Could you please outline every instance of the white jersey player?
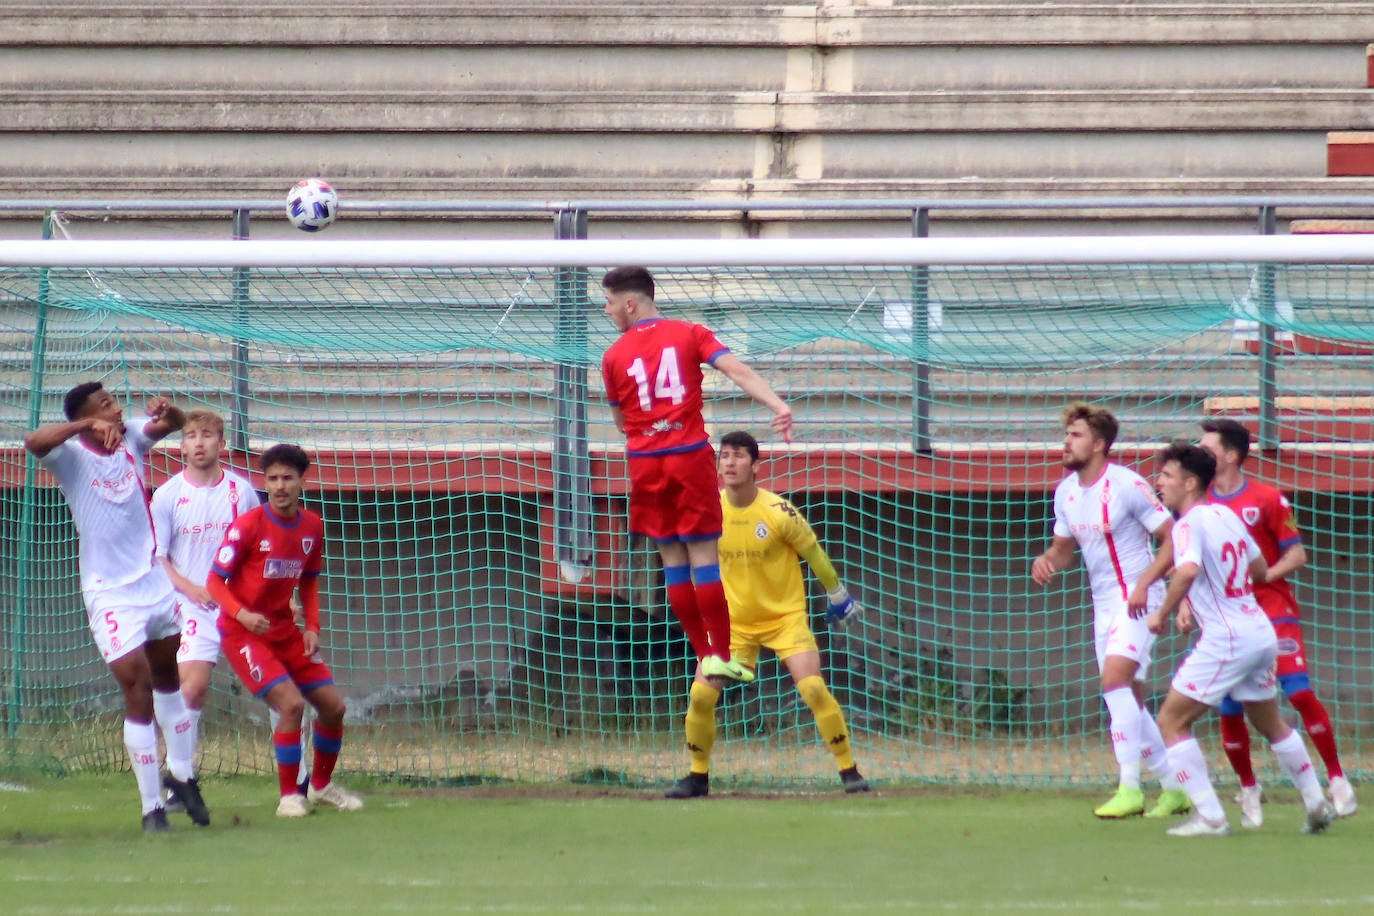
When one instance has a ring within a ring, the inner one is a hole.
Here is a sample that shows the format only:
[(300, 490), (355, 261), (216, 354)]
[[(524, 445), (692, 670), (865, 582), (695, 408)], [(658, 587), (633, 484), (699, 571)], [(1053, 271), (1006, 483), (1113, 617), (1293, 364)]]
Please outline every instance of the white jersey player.
[[(1167, 549), (1173, 520), (1145, 480), (1129, 468), (1107, 461), (1119, 424), (1108, 410), (1078, 403), (1065, 410), (1063, 466), (1072, 472), (1055, 490), (1053, 542), (1031, 565), (1032, 579), (1048, 586), (1055, 573), (1068, 567), (1078, 546), (1088, 575), (1094, 605), (1094, 640), (1103, 696), (1110, 716), (1110, 731), (1120, 779), (1115, 795), (1093, 812), (1100, 818), (1121, 818), (1145, 813), (1144, 795), (1140, 785), (1140, 763), (1145, 761), (1165, 789), (1147, 816), (1164, 817), (1188, 808), (1187, 796), (1174, 787), (1159, 731), (1144, 706), (1144, 681), (1149, 669), (1154, 637), (1132, 613), (1158, 605), (1164, 595), (1161, 579), (1171, 560)], [(1158, 556), (1151, 550), (1151, 536), (1162, 542)]]
[(1307, 811), (1304, 832), (1321, 832), (1336, 815), (1323, 793), (1302, 738), (1281, 719), (1277, 702), (1276, 676), (1277, 638), (1272, 625), (1254, 596), (1252, 582), (1265, 582), (1269, 565), (1241, 521), (1229, 508), (1209, 503), (1207, 491), (1217, 468), (1211, 454), (1199, 447), (1179, 441), (1162, 453), (1156, 482), (1165, 504), (1179, 514), (1172, 543), (1174, 570), (1164, 603), (1145, 619), (1153, 632), (1162, 633), (1186, 596), (1191, 604), (1191, 620), (1202, 628), (1198, 641), (1177, 671), (1158, 717), (1172, 771), (1197, 812), (1192, 819), (1167, 831), (1174, 836), (1224, 835), (1230, 831), (1226, 815), (1210, 782), (1203, 753), (1191, 733), (1191, 724), (1228, 695), (1242, 704), (1251, 723), (1268, 740), (1280, 763), (1301, 793)]
[(219, 465), (224, 444), (224, 420), (209, 410), (188, 410), (182, 430), (182, 457), (186, 467), (157, 489), (150, 508), (157, 537), (157, 556), (178, 591), (178, 611), (181, 622), (181, 638), (178, 656), (182, 692), (193, 720), (193, 738), (198, 741), (199, 725), (214, 666), (219, 656), (220, 638), (217, 626), (218, 610), (204, 585), (216, 552), (234, 519), (259, 505), (260, 501), (249, 480)]
[(205, 826), (210, 820), (195, 777), (189, 717), (179, 688), (176, 663), (179, 630), (172, 584), (155, 558), (156, 541), (149, 513), (144, 460), (152, 444), (183, 424), (183, 413), (162, 397), (148, 401), (148, 418), (140, 425), (126, 429), (120, 404), (99, 382), (86, 382), (71, 389), (63, 400), (67, 422), (42, 426), (25, 436), (24, 445), (57, 480), (67, 498), (79, 538), (79, 564), (83, 596), (97, 648), (121, 687), (125, 703), (124, 738), (141, 796), (144, 830), (157, 831), (169, 829), (160, 794), (155, 718), (166, 738), (169, 775), (162, 781), (180, 799), (193, 820)]

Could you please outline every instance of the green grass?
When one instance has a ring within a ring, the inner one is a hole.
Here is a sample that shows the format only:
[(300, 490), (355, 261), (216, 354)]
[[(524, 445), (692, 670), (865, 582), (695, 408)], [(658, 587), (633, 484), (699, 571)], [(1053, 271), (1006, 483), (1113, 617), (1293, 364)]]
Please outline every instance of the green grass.
[(28, 792), (0, 792), (0, 910), (8, 914), (115, 914), (628, 913), (777, 912), (1193, 912), (1367, 912), (1374, 907), (1374, 817), (1367, 813), (1339, 823), (1324, 837), (1300, 836), (1300, 811), (1289, 795), (1269, 803), (1265, 828), (1224, 839), (1167, 839), (1158, 821), (1097, 822), (1089, 813), (1096, 796), (1040, 791), (980, 793), (881, 789), (867, 796), (719, 794), (700, 802), (669, 803), (655, 794), (568, 787), (492, 788), (427, 791), (385, 786), (365, 786), (368, 808), (351, 816), (323, 810), (300, 822), (274, 818), (274, 784), (263, 778), (211, 779), (204, 785), (215, 823), (200, 830), (176, 814), (174, 835), (141, 835), (131, 776), (118, 775), (43, 781)]

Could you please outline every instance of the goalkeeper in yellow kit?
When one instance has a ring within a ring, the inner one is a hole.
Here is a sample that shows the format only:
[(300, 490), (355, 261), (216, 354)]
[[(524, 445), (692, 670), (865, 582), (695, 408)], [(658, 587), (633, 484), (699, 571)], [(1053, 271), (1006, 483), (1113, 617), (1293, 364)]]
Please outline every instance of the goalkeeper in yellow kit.
[[(770, 648), (787, 668), (800, 694), (813, 714), (820, 736), (835, 758), (845, 792), (867, 792), (870, 787), (855, 765), (844, 715), (821, 676), (819, 651), (807, 619), (808, 604), (799, 559), (804, 559), (828, 592), (828, 617), (832, 626), (844, 627), (857, 619), (862, 608), (850, 597), (810, 525), (788, 500), (758, 487), (754, 476), (760, 447), (748, 432), (736, 431), (721, 437), (718, 462), (725, 529), (719, 544), (721, 576), (729, 604), (732, 659), (751, 669), (756, 669), (760, 647)], [(703, 676), (699, 665), (691, 687), (685, 728), (691, 771), (665, 795), (678, 800), (709, 795), (709, 759), (716, 732), (715, 709), (725, 682), (720, 678)]]

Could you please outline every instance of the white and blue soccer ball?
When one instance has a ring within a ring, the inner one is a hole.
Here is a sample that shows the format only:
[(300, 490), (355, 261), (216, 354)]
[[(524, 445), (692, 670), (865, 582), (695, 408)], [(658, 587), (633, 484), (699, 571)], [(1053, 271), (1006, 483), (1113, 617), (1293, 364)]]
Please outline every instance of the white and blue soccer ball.
[(309, 178), (300, 181), (290, 189), (286, 201), (287, 214), (290, 221), (297, 229), (309, 232), (317, 232), (327, 227), (336, 219), (338, 212), (338, 195), (327, 182), (319, 178)]

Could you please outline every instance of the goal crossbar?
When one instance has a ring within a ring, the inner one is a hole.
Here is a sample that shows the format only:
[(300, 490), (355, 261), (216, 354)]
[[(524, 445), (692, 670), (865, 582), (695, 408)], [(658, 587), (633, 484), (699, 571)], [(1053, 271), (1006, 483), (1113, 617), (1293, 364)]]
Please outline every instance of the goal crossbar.
[(571, 240), (251, 240), (81, 241), (61, 240), (0, 242), (0, 267), (263, 268), (589, 267), (637, 263), (652, 267), (811, 266), (851, 264), (873, 266), (1247, 263), (1296, 264), (1374, 264), (1374, 235), (1313, 236), (1198, 236), (930, 238)]

